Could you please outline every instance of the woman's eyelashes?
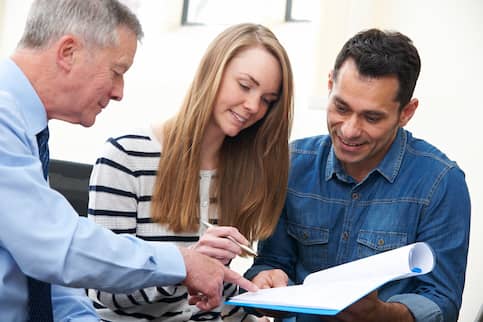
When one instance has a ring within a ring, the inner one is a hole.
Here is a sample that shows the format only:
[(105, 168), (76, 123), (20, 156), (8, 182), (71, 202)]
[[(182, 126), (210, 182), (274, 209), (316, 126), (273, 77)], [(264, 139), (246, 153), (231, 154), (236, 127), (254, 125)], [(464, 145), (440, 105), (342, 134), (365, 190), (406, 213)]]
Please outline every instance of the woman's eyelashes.
[(249, 83), (247, 82), (239, 82), (239, 86), (243, 89), (241, 90), (247, 91), (251, 89), (249, 88), (251, 88)]

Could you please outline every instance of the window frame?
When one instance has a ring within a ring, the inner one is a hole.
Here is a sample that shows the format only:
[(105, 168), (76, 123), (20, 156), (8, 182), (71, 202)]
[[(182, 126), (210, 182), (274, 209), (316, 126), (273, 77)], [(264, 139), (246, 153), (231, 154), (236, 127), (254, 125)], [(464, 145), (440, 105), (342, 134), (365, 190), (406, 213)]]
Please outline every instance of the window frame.
[(311, 22), (311, 20), (309, 19), (297, 19), (293, 17), (293, 0), (286, 0), (285, 15), (285, 22), (296, 22), (294, 23), (303, 22)]
[[(189, 0), (183, 0), (182, 12), (181, 19), (181, 26), (200, 26), (209, 25), (210, 23), (195, 22), (189, 21), (189, 13), (191, 1)], [(311, 19), (298, 19), (293, 17), (293, 8), (294, 0), (285, 0), (285, 17), (280, 18), (285, 22), (291, 22), (296, 23), (311, 22)]]

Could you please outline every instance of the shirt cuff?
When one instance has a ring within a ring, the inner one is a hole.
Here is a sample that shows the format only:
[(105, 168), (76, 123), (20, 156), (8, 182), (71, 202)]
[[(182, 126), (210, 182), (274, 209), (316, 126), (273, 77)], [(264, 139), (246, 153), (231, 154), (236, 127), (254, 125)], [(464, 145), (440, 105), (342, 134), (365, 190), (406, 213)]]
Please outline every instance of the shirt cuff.
[(186, 277), (186, 269), (183, 257), (179, 249), (175, 244), (167, 243), (152, 242), (148, 242), (154, 249), (157, 256), (153, 261), (158, 267), (158, 272), (160, 280), (157, 286), (175, 285), (183, 282)]
[(426, 297), (418, 294), (410, 293), (405, 294), (401, 294), (395, 295), (389, 298), (386, 302), (395, 302), (400, 303), (406, 306), (412, 314), (416, 322), (443, 322), (443, 315), (441, 310), (437, 304)]
[(244, 277), (249, 280), (251, 280), (262, 271), (275, 269), (274, 268), (274, 267), (267, 265), (253, 265), (244, 273)]

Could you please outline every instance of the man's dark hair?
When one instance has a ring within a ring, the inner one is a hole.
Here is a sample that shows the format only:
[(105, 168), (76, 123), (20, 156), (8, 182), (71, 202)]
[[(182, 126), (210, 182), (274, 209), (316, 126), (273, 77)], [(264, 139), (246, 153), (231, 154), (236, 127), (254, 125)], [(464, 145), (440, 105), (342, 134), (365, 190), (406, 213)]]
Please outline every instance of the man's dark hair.
[(421, 63), (418, 52), (410, 38), (398, 32), (384, 31), (376, 29), (370, 29), (358, 33), (346, 42), (336, 58), (333, 76), (336, 81), (338, 72), (343, 63), (350, 58), (355, 62), (359, 72), (362, 76), (374, 78), (393, 75), (396, 76), (399, 82), (399, 90), (395, 98), (400, 104), (400, 110), (409, 102), (412, 97), (420, 71)]

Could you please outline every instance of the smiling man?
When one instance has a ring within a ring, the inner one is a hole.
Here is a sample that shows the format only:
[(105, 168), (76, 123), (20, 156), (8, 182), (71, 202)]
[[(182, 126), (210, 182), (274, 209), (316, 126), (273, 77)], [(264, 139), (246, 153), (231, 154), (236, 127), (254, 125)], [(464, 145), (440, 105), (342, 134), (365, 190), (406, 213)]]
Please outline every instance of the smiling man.
[(327, 111), (327, 123), (329, 134), (295, 141), (291, 147), (291, 166), (288, 191), (284, 209), (275, 232), (270, 238), (259, 243), (259, 255), (246, 275), (260, 288), (283, 286), (290, 282), (300, 284), (309, 273), (320, 270), (416, 242), (427, 242), (434, 250), (437, 264), (431, 274), (390, 283), (365, 297), (334, 317), (297, 315), (296, 321), (457, 321), (464, 284), (469, 237), (470, 213), (470, 201), (463, 171), (443, 153), (425, 141), (417, 138), (403, 128), (413, 116), (418, 106), (418, 100), (412, 97), (420, 70), (420, 58), (411, 40), (401, 33), (371, 29), (357, 34), (347, 41), (338, 55), (328, 81), (329, 95)]

